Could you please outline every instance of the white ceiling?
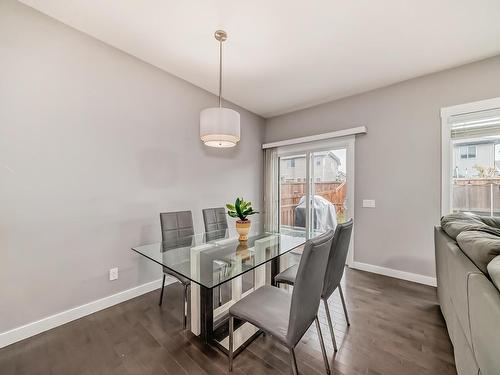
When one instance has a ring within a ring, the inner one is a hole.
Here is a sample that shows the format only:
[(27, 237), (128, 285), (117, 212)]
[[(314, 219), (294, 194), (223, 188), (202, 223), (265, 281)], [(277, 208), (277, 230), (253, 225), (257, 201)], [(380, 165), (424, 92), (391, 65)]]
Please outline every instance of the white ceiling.
[(224, 71), (224, 98), (265, 117), (269, 117), (380, 87), (403, 80), (500, 54), (500, 0), (266, 0), (114, 0), (21, 0), (26, 4), (63, 22), (209, 91), (216, 93), (218, 82), (218, 47), (212, 33), (220, 27), (228, 32), (229, 38), (225, 44)]

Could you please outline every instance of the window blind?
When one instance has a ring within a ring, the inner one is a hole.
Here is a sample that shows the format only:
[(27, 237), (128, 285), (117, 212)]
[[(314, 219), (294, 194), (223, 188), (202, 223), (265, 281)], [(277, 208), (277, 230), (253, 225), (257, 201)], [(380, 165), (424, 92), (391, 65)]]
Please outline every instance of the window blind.
[(500, 136), (500, 108), (496, 108), (488, 110), (450, 116), (448, 120), (451, 130), (451, 139), (471, 138), (489, 136)]

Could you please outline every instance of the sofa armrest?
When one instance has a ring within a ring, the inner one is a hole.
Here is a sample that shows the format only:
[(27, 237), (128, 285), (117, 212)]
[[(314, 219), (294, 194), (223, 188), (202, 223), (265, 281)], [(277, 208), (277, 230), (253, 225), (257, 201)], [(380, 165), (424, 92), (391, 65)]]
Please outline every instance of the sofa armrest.
[(500, 345), (500, 293), (484, 274), (475, 274), (469, 274), (467, 291), (468, 297), (472, 344), (474, 354), (482, 375), (495, 375), (500, 374), (500, 355), (499, 351)]
[(487, 267), (488, 273), (491, 279), (499, 291), (500, 291), (500, 255), (496, 257), (487, 265)]

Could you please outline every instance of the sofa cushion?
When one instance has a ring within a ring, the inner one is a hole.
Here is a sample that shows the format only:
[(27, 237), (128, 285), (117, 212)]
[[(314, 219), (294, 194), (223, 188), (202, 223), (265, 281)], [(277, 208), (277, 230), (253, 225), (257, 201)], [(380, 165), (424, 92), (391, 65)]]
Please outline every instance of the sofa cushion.
[(500, 218), (480, 216), (478, 215), (467, 213), (457, 213), (444, 216), (441, 219), (441, 227), (451, 238), (456, 239), (459, 234), (464, 231), (470, 231), (470, 230), (486, 232), (495, 235), (500, 236)]
[(483, 231), (474, 231), (470, 230), (461, 232), (457, 237), (456, 240), (460, 248), (483, 273), (488, 274), (487, 266), (496, 256), (500, 255), (500, 237)]
[(487, 266), (488, 273), (493, 283), (494, 283), (498, 290), (500, 290), (500, 256), (496, 256)]

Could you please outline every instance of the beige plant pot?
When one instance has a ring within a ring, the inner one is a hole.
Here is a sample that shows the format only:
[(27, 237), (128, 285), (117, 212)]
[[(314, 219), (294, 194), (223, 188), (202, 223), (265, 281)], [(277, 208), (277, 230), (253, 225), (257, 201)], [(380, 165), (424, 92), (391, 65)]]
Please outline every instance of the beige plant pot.
[(247, 241), (248, 239), (248, 234), (250, 230), (251, 225), (251, 221), (249, 220), (240, 220), (236, 221), (236, 229), (239, 235), (239, 241)]

